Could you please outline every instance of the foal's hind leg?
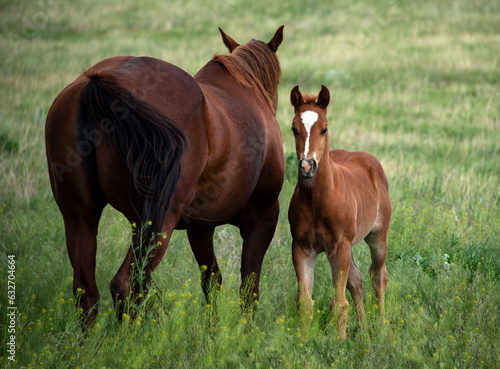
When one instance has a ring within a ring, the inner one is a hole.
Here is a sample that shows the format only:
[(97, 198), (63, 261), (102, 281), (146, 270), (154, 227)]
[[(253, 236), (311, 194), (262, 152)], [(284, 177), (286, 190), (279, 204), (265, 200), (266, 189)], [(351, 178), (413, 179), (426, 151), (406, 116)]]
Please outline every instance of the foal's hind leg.
[(187, 234), (191, 247), (201, 271), (201, 283), (202, 289), (207, 299), (207, 303), (211, 305), (215, 303), (215, 296), (222, 282), (222, 278), (214, 251), (213, 241), (214, 227), (203, 229), (188, 229)]
[(369, 246), (371, 255), (372, 263), (369, 269), (369, 271), (372, 281), (372, 285), (378, 302), (379, 314), (382, 320), (384, 317), (384, 299), (387, 283), (387, 272), (385, 264), (387, 253), (387, 230), (384, 231), (372, 232), (364, 239)]
[(347, 287), (354, 301), (359, 321), (362, 327), (364, 327), (365, 314), (364, 309), (363, 299), (364, 293), (364, 289), (362, 281), (362, 276), (358, 266), (357, 265), (354, 260), (353, 252), (351, 247), (351, 258), (349, 271), (347, 283)]

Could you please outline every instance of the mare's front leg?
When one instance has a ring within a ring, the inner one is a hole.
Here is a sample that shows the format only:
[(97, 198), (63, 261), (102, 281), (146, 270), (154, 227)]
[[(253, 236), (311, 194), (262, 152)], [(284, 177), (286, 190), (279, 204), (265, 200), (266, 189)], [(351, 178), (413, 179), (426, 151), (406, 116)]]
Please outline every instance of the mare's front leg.
[(243, 306), (244, 312), (250, 312), (253, 308), (254, 301), (258, 301), (259, 295), (259, 287), (261, 270), (264, 256), (273, 238), (279, 215), (279, 203), (277, 200), (272, 206), (263, 208), (260, 204), (249, 204), (246, 209), (243, 215), (239, 226), (241, 235), (243, 239), (243, 246), (241, 262), (241, 273), (242, 283), (240, 289), (240, 295), (243, 302)]
[(206, 298), (208, 304), (215, 307), (216, 296), (222, 283), (222, 276), (215, 255), (213, 242), (213, 238), (215, 227), (210, 227), (208, 228), (203, 228), (187, 229), (187, 235), (192, 249), (201, 271), (201, 286)]
[(292, 243), (292, 253), (293, 263), (297, 278), (298, 285), (297, 300), (296, 299), (298, 319), (301, 329), (304, 336), (308, 336), (307, 335), (313, 316), (313, 305), (312, 294), (314, 282), (314, 269), (317, 259), (318, 254), (315, 250), (305, 251), (295, 239)]
[(349, 271), (351, 256), (351, 242), (345, 239), (340, 242), (332, 245), (331, 250), (326, 250), (327, 258), (331, 266), (333, 289), (334, 287), (334, 294), (330, 302), (329, 306), (331, 314), (337, 322), (338, 326), (338, 332), (340, 340), (345, 340), (346, 336), (346, 328), (348, 313), (348, 302), (346, 298), (345, 293)]

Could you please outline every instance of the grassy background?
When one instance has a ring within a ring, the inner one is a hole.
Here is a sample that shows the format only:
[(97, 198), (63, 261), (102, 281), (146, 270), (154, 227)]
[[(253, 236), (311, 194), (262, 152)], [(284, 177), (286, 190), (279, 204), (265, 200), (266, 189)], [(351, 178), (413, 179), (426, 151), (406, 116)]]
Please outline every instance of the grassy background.
[[(198, 0), (176, 1), (90, 1), (69, 3), (58, 0), (0, 1), (0, 278), (2, 287), (7, 283), (7, 255), (16, 255), (17, 363), (7, 360), (7, 286), (0, 293), (1, 362), (7, 367), (60, 368), (192, 368), (399, 367), (490, 368), (500, 365), (499, 331), (500, 259), (500, 186), (500, 4), (492, 0), (420, 1), (256, 1), (228, 0), (210, 4)], [(286, 182), (281, 195), (282, 212), (276, 235), (264, 261), (261, 302), (253, 322), (240, 315), (238, 296), (241, 240), (235, 227), (221, 226), (214, 237), (224, 279), (219, 306), (219, 325), (208, 328), (204, 298), (200, 288), (198, 268), (183, 232), (175, 232), (166, 256), (154, 274), (156, 310), (129, 324), (118, 324), (114, 316), (108, 284), (123, 259), (131, 232), (124, 217), (108, 207), (100, 224), (97, 275), (101, 296), (100, 314), (92, 333), (85, 339), (78, 330), (71, 287), (72, 272), (66, 252), (62, 219), (53, 199), (46, 171), (43, 134), (45, 116), (56, 94), (86, 68), (106, 57), (123, 54), (152, 56), (172, 62), (194, 75), (217, 51), (225, 53), (217, 25), (241, 43), (253, 37), (268, 41), (280, 24), (285, 24), (285, 40), (279, 50), (283, 71), (277, 119), (282, 129), (287, 165)], [(317, 92), (324, 83), (333, 93), (329, 112), (331, 147), (370, 151), (380, 159), (388, 174), (393, 210), (387, 265), (389, 277), (385, 324), (376, 323), (376, 304), (366, 272), (370, 263), (367, 245), (355, 246), (355, 255), (364, 277), (368, 333), (359, 331), (354, 311), (350, 309), (347, 340), (339, 345), (327, 309), (332, 290), (327, 259), (320, 256), (316, 269), (314, 323), (309, 341), (300, 338), (294, 305), (296, 286), (290, 251), (290, 237), (286, 213), (296, 179), (294, 144), (290, 128), (293, 111), (288, 102), (290, 89), (299, 83), (303, 92)]]

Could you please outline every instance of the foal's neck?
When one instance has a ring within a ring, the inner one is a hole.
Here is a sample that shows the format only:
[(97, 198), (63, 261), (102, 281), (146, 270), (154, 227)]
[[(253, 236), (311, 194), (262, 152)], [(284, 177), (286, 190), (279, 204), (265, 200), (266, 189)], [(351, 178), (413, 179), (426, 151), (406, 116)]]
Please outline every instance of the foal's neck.
[(330, 148), (329, 144), (328, 137), (325, 137), (325, 144), (320, 162), (318, 164), (318, 168), (313, 179), (306, 180), (299, 176), (299, 183), (301, 183), (301, 188), (303, 191), (317, 193), (321, 195), (328, 191), (332, 189), (335, 184), (335, 178), (337, 174), (337, 169), (334, 163), (330, 158)]

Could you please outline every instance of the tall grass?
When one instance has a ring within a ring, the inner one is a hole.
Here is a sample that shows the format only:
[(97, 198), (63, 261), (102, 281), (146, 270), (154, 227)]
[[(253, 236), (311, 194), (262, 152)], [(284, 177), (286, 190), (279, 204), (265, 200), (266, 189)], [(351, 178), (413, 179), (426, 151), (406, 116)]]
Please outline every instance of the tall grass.
[[(399, 367), (490, 368), (499, 366), (499, 341), (500, 211), (499, 171), (500, 145), (500, 62), (499, 58), (500, 6), (493, 1), (350, 2), (308, 1), (295, 2), (226, 0), (215, 4), (196, 0), (163, 2), (156, 0), (65, 3), (57, 0), (2, 1), (0, 8), (0, 280), (7, 285), (7, 255), (16, 256), (16, 363), (8, 360), (7, 286), (0, 293), (1, 360), (5, 367), (46, 368), (161, 368), (165, 367), (210, 368), (320, 368)], [(154, 274), (149, 300), (154, 308), (118, 324), (107, 287), (129, 247), (131, 229), (124, 216), (106, 207), (98, 234), (97, 279), (101, 295), (100, 314), (87, 338), (79, 330), (72, 287), (72, 272), (66, 252), (62, 220), (50, 191), (44, 154), (44, 119), (53, 98), (85, 68), (108, 56), (123, 54), (147, 55), (167, 60), (194, 74), (217, 52), (226, 52), (216, 28), (220, 26), (240, 43), (254, 37), (268, 41), (280, 24), (285, 24), (285, 40), (279, 50), (283, 72), (277, 118), (282, 130), (287, 165), (277, 232), (264, 261), (260, 300), (254, 318), (240, 315), (239, 274), (241, 242), (237, 228), (220, 226), (213, 238), (224, 278), (214, 325), (199, 284), (199, 271), (183, 231), (174, 233), (166, 256)], [(388, 174), (393, 211), (387, 265), (389, 277), (385, 323), (378, 322), (376, 302), (368, 276), (369, 252), (365, 244), (354, 246), (355, 258), (364, 276), (367, 331), (360, 330), (352, 307), (349, 312), (346, 342), (339, 343), (327, 309), (332, 293), (328, 261), (321, 256), (315, 269), (314, 316), (309, 339), (301, 338), (295, 311), (296, 283), (290, 253), (291, 240), (286, 213), (296, 180), (296, 161), (290, 125), (293, 113), (288, 101), (289, 91), (298, 83), (304, 92), (318, 92), (322, 83), (333, 91), (329, 117), (332, 147), (368, 151), (378, 156)]]

